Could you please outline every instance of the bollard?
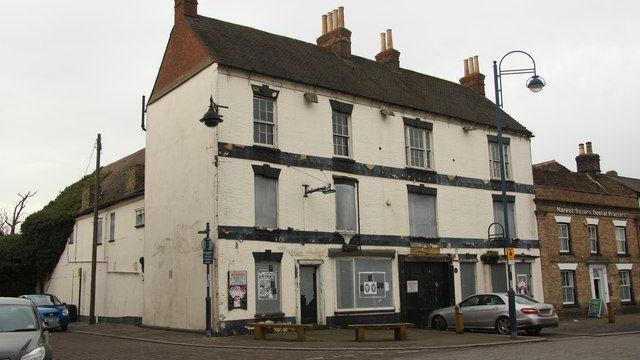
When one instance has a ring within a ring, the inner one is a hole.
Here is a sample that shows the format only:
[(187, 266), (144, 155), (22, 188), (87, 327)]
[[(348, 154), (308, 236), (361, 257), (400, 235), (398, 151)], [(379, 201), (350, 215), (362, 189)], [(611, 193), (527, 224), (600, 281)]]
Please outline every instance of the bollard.
[(464, 322), (463, 315), (460, 311), (460, 310), (459, 306), (455, 306), (455, 330), (457, 334), (464, 334)]
[(611, 302), (608, 302), (607, 304), (608, 322), (611, 324), (615, 323), (615, 310)]

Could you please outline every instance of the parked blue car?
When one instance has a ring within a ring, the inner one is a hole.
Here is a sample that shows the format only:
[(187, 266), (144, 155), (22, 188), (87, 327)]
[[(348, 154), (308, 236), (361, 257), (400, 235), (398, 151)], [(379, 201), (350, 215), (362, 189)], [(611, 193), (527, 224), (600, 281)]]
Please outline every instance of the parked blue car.
[(60, 328), (63, 332), (67, 330), (69, 322), (69, 313), (65, 303), (61, 303), (56, 296), (49, 294), (31, 294), (29, 295), (22, 295), (21, 298), (25, 298), (31, 300), (37, 308), (40, 316), (46, 325), (48, 329), (53, 329)]

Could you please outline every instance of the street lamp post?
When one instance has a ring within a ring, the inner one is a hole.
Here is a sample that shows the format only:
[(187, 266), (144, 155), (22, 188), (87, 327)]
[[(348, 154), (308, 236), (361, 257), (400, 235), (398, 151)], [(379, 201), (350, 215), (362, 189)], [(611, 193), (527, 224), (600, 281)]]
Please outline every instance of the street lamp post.
[[(500, 170), (500, 182), (503, 212), (504, 232), (504, 248), (508, 247), (511, 243), (510, 235), (507, 198), (506, 191), (506, 177), (505, 170), (503, 136), (501, 114), (503, 105), (502, 98), (502, 75), (529, 74), (533, 74), (529, 79), (526, 86), (534, 93), (539, 92), (545, 85), (544, 80), (537, 75), (535, 61), (527, 52), (516, 50), (507, 53), (501, 59), (499, 63), (493, 61), (494, 80), (495, 90), (496, 118), (497, 137), (499, 150)], [(509, 322), (511, 338), (517, 338), (517, 330), (515, 300), (515, 293), (513, 289), (511, 273), (511, 264), (507, 256), (508, 294)], [(508, 56), (515, 53), (519, 53), (528, 56), (534, 66), (530, 68), (512, 69), (502, 70), (502, 61)]]

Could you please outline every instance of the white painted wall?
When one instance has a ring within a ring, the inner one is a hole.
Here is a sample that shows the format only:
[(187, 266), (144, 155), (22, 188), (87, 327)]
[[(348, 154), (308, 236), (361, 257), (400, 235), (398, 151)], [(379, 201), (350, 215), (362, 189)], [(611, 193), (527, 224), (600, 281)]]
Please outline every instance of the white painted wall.
[(216, 82), (216, 66), (212, 65), (147, 107), (145, 182), (146, 204), (145, 261), (145, 295), (143, 323), (148, 325), (188, 329), (204, 329), (205, 268), (202, 264), (201, 245), (202, 236), (197, 234), (209, 221), (215, 235), (215, 164), (216, 148), (214, 140), (215, 130), (204, 126), (199, 120), (208, 108), (210, 95), (217, 99)]
[[(96, 315), (110, 317), (142, 317), (143, 293), (143, 279), (139, 259), (143, 255), (144, 227), (135, 228), (135, 210), (144, 208), (144, 198), (140, 196), (133, 199), (121, 202), (99, 211), (99, 217), (103, 219), (102, 226), (102, 243), (97, 249), (96, 304)], [(57, 295), (61, 301), (80, 306), (80, 315), (89, 315), (91, 263), (91, 251), (93, 235), (93, 214), (89, 213), (78, 217), (74, 226), (73, 243), (67, 245), (44, 291)], [(111, 212), (116, 214), (115, 229), (114, 241), (109, 241), (109, 220)], [(78, 303), (80, 281), (82, 281), (81, 304)], [(82, 268), (82, 278), (78, 277), (78, 268)]]

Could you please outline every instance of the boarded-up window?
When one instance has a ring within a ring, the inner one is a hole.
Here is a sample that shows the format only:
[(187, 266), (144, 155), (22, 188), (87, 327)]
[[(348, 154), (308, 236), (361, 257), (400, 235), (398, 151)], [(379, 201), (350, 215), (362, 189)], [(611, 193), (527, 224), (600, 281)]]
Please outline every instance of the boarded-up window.
[(505, 264), (499, 264), (495, 264), (491, 265), (491, 269), (492, 289), (493, 292), (507, 292), (507, 284), (506, 271)]
[[(507, 201), (507, 208), (509, 227), (509, 234), (510, 238), (516, 238), (516, 229), (514, 208), (515, 202), (511, 201)], [(501, 224), (504, 228), (504, 221), (503, 202), (499, 197), (495, 197), (493, 203), (494, 217), (494, 221)]]
[(116, 215), (113, 211), (111, 214), (110, 212), (109, 225), (109, 241), (114, 241), (115, 239), (115, 227)]
[(356, 220), (357, 215), (355, 187), (355, 183), (349, 183), (341, 182), (335, 184), (336, 192), (336, 229), (346, 231), (355, 231), (357, 222)]
[(469, 262), (467, 263), (460, 263), (461, 279), (461, 294), (462, 300), (476, 293), (476, 272), (475, 270), (476, 266), (476, 262)]
[(339, 309), (362, 309), (385, 308), (393, 307), (393, 294), (391, 260), (379, 258), (354, 258), (350, 259), (342, 259), (336, 260), (336, 272), (337, 300)]
[(280, 312), (280, 301), (281, 297), (280, 286), (280, 261), (269, 261), (261, 260), (255, 262), (256, 276), (256, 313), (266, 313), (270, 314)]
[(102, 218), (101, 217), (100, 219), (99, 217), (97, 224), (97, 244), (102, 244), (103, 223)]
[(436, 196), (432, 195), (409, 192), (408, 195), (409, 214), (410, 236), (437, 237), (436, 218)]
[(277, 228), (277, 179), (265, 177), (260, 175), (254, 175), (254, 182), (255, 214), (255, 222), (257, 227), (270, 228)]

